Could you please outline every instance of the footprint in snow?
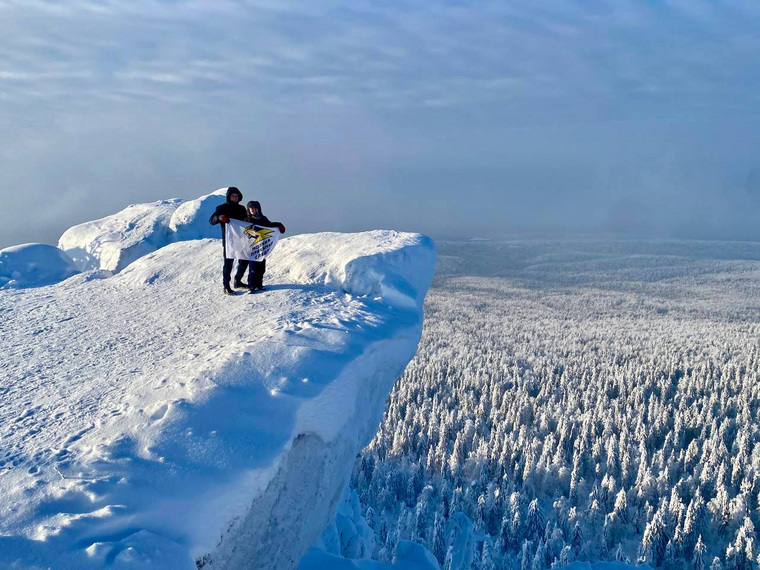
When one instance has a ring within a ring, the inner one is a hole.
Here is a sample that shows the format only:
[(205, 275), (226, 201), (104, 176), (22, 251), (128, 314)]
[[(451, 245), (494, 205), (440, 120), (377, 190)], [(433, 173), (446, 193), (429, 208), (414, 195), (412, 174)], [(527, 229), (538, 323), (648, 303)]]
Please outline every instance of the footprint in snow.
[(163, 404), (156, 409), (151, 415), (151, 419), (155, 421), (159, 421), (164, 418), (169, 408), (168, 404)]

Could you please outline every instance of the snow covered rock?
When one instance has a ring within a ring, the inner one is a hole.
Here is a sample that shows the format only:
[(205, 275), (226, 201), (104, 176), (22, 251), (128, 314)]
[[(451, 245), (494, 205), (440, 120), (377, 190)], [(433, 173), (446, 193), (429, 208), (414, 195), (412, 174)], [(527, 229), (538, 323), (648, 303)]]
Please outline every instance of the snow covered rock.
[(347, 487), (341, 502), (338, 506), (335, 520), (328, 525), (314, 547), (320, 548), (331, 554), (348, 558), (370, 558), (375, 547), (374, 533), (362, 516), (358, 497), (355, 491)]
[(11, 247), (0, 250), (0, 287), (28, 287), (41, 286), (59, 282), (77, 273), (73, 260), (61, 250), (51, 245), (38, 243), (31, 243)]
[[(335, 516), (357, 452), (371, 439), (381, 418), (387, 393), (415, 352), (422, 325), (421, 303), (432, 277), (435, 253), (431, 240), (420, 235), (391, 232), (371, 232), (360, 234), (316, 234), (283, 240), (268, 264), (267, 292), (230, 298), (222, 295), (220, 239), (176, 242), (142, 256), (112, 278), (88, 272), (43, 289), (0, 290), (3, 336), (0, 430), (3, 452), (0, 461), (0, 567), (73, 569), (110, 568), (212, 569), (293, 568)], [(162, 226), (154, 215), (144, 221), (158, 235)], [(164, 222), (176, 202), (165, 203)], [(106, 264), (118, 268), (127, 255)], [(121, 225), (112, 219), (116, 236)]]
[(182, 203), (174, 212), (169, 222), (169, 228), (173, 233), (173, 241), (179, 241), (207, 238), (220, 238), (220, 227), (209, 225), (209, 219), (217, 206), (225, 202), (227, 187), (216, 190), (212, 193), (193, 200)]
[(97, 269), (118, 272), (135, 260), (173, 241), (169, 224), (174, 212), (183, 201), (179, 199), (172, 199), (152, 203), (131, 205), (120, 212), (101, 219), (80, 224), (69, 229), (59, 239), (58, 246), (72, 258), (80, 271)]

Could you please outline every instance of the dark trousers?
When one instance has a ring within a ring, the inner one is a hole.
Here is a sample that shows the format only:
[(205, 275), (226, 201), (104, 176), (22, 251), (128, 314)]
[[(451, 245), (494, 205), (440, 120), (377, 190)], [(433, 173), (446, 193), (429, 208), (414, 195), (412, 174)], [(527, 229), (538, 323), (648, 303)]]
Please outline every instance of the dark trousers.
[[(231, 276), (234, 260), (225, 258), (224, 260), (223, 273), (223, 283), (225, 287), (229, 287), (230, 285)], [(249, 265), (250, 262), (246, 260), (239, 260), (235, 276), (235, 282), (241, 281), (244, 274)], [(250, 274), (249, 276), (249, 282), (250, 280)]]
[(259, 261), (249, 261), (249, 279), (248, 281), (249, 287), (258, 288), (263, 286), (263, 278), (266, 268), (266, 260)]

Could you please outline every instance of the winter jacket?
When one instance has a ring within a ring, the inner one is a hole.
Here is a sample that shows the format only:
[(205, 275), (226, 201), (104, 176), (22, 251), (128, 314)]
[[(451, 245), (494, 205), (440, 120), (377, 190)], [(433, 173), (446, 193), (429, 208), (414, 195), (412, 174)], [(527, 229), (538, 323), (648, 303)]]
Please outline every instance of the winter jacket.
[[(225, 231), (225, 224), (219, 221), (219, 216), (226, 216), (230, 219), (245, 221), (247, 216), (247, 212), (246, 207), (239, 203), (242, 199), (242, 194), (236, 187), (231, 187), (227, 189), (226, 202), (217, 206), (209, 221), (211, 225), (221, 224), (221, 229), (223, 248), (226, 256)], [(237, 193), (240, 197), (238, 203), (231, 202), (230, 197), (233, 193)]]
[[(249, 201), (247, 205), (246, 213), (247, 212), (245, 221), (257, 225), (265, 227), (278, 227), (283, 225), (279, 222), (271, 222), (261, 211), (261, 207), (259, 201)], [(259, 212), (259, 216), (255, 217), (251, 215), (249, 209), (251, 206), (255, 207)]]
[(245, 221), (259, 226), (268, 227), (278, 227), (280, 224), (280, 222), (271, 222), (266, 216), (262, 215), (255, 217), (249, 214), (248, 214)]
[[(227, 189), (226, 202), (217, 206), (209, 221), (211, 225), (216, 225), (220, 223), (219, 218), (221, 216), (227, 216), (228, 218), (242, 221), (246, 220), (248, 214), (246, 208), (240, 202), (242, 199), (242, 194), (236, 187), (231, 187)], [(230, 201), (230, 196), (236, 192), (240, 197), (240, 201), (236, 203)], [(222, 234), (224, 237), (224, 224), (222, 224)]]

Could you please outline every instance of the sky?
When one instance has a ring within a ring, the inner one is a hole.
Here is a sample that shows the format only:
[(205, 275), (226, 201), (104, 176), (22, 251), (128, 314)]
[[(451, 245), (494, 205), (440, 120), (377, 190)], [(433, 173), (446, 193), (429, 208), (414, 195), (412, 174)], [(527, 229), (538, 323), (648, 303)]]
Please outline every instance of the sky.
[(553, 0), (453, 1), (382, 0), (349, 2), (270, 0), (0, 0), (0, 247), (29, 242), (55, 243), (67, 227), (113, 213), (130, 204), (178, 197), (191, 199), (229, 185), (239, 186), (246, 200), (258, 199), (269, 217), (284, 221), (291, 232), (388, 228), (425, 232), (435, 237), (604, 232), (663, 237), (760, 240), (760, 4), (755, 0)]

